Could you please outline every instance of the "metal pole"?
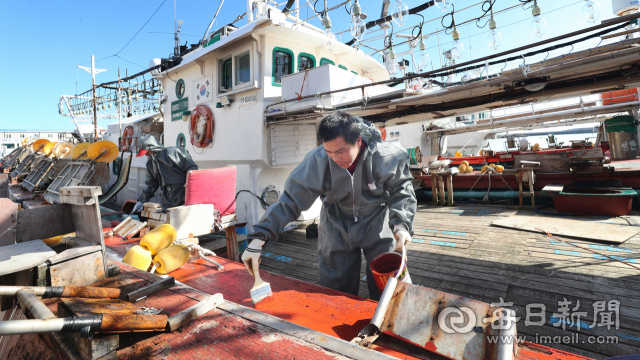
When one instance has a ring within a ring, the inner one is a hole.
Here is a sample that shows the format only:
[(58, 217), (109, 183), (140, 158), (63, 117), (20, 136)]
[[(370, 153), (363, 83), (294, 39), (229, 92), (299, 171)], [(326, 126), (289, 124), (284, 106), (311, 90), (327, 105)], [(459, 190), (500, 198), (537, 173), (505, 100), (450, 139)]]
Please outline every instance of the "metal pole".
[(83, 140), (85, 140), (76, 118), (73, 114), (72, 108), (71, 107), (68, 102), (68, 99), (65, 97), (63, 97), (65, 103), (70, 111), (70, 114), (76, 126), (77, 131), (78, 130), (80, 138)]
[(118, 69), (118, 80), (117, 99), (117, 104), (116, 108), (118, 112), (118, 116), (119, 130), (120, 136), (122, 136), (121, 117), (121, 105), (122, 105), (121, 101), (120, 78), (121, 74), (120, 73), (120, 66)]
[(95, 58), (93, 54), (91, 57), (91, 68), (92, 82), (93, 102), (94, 124), (94, 141), (96, 141), (98, 137), (97, 120), (97, 112), (96, 97), (95, 76)]
[(295, 0), (296, 14), (296, 23), (300, 21), (300, 16), (299, 11), (300, 13), (299, 4), (299, 0)]

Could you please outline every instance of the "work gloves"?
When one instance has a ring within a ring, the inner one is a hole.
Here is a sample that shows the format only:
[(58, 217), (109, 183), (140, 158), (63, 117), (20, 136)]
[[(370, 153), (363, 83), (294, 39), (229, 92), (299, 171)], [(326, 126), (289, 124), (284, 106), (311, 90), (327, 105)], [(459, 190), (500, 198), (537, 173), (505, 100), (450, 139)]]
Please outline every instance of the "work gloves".
[(263, 245), (265, 244), (265, 241), (259, 239), (255, 239), (251, 241), (251, 242), (245, 250), (242, 256), (242, 260), (250, 274), (254, 276), (254, 264), (256, 265), (255, 267), (257, 270), (257, 266), (260, 262), (260, 257)]
[(411, 241), (411, 236), (408, 230), (404, 224), (395, 225), (393, 231), (396, 242), (394, 251), (397, 252), (402, 253), (402, 245), (407, 246)]
[(143, 210), (143, 202), (137, 202), (132, 211), (130, 214), (132, 214), (140, 212)]

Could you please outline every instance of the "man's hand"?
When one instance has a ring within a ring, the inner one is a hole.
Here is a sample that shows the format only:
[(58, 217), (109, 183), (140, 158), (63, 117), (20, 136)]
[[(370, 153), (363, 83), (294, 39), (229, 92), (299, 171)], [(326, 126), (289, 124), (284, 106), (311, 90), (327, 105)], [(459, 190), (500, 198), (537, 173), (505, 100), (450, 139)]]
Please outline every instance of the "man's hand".
[(262, 247), (266, 242), (258, 239), (254, 239), (245, 250), (242, 256), (242, 260), (250, 274), (254, 276), (254, 264), (259, 264)]
[(402, 253), (402, 245), (407, 246), (411, 241), (411, 236), (408, 230), (404, 224), (396, 225), (395, 224), (393, 233), (396, 240), (396, 243), (394, 251), (397, 252)]
[(143, 210), (143, 202), (137, 202), (137, 203), (134, 207), (131, 213), (129, 214), (132, 214), (140, 212)]

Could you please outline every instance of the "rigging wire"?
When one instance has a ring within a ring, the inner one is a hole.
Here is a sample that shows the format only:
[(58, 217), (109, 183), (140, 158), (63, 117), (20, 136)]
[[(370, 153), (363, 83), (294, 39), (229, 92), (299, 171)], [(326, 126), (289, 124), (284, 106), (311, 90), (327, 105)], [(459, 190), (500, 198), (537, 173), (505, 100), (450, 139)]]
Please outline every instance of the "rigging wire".
[(160, 5), (147, 21), (144, 24), (128, 42), (114, 55), (117, 55), (129, 45), (133, 40), (148, 23), (155, 15), (160, 9), (166, 1), (167, 0), (163, 0), (163, 1)]

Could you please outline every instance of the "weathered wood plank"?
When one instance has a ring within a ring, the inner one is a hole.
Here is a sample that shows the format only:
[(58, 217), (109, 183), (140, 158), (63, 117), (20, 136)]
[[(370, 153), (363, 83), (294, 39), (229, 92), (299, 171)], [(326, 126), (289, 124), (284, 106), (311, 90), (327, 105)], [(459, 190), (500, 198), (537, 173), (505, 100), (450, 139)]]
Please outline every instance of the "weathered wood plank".
[(106, 278), (103, 261), (102, 252), (95, 252), (90, 254), (77, 258), (54, 265), (50, 267), (51, 286), (87, 286), (102, 280)]
[(55, 251), (51, 250), (45, 243), (40, 240), (35, 240), (33, 241), (23, 242), (2, 247), (0, 253), (0, 276), (19, 272), (20, 271), (30, 269), (43, 263), (50, 258), (56, 255)]
[(628, 226), (622, 226), (606, 224), (595, 224), (585, 221), (580, 221), (539, 216), (513, 216), (491, 222), (493, 225), (526, 230), (540, 233), (541, 232), (538, 228), (555, 234), (601, 241), (617, 243), (622, 243), (640, 232), (639, 228)]
[(209, 296), (208, 298), (192, 306), (169, 318), (167, 325), (171, 332), (178, 329), (208, 312), (214, 309), (224, 301), (222, 293), (218, 293)]
[(71, 206), (67, 204), (54, 204), (56, 205), (45, 206), (33, 209), (19, 211), (17, 216), (18, 220), (16, 226), (16, 241), (17, 243), (39, 239), (43, 239), (66, 234), (71, 233), (75, 231)]

